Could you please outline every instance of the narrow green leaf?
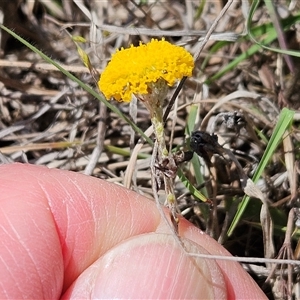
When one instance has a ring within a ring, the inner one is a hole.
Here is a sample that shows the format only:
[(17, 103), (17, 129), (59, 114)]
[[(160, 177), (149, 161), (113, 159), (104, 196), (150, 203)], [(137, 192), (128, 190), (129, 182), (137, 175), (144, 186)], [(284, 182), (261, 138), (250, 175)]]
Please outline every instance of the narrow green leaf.
[[(267, 50), (274, 51), (274, 49), (267, 46), (271, 43), (276, 40), (277, 36), (276, 31), (271, 23), (267, 23), (256, 27), (252, 29), (248, 29), (249, 35), (243, 38), (239, 41), (244, 41), (250, 38), (255, 44), (251, 46), (248, 50), (243, 53), (230, 62), (223, 68), (213, 76), (207, 79), (205, 83), (209, 84), (216, 80), (220, 78), (225, 74), (236, 67), (240, 63), (253, 55), (263, 48)], [(297, 14), (286, 19), (282, 20), (283, 30), (287, 30), (293, 25), (300, 22), (300, 13)], [(291, 50), (287, 51), (278, 49), (275, 52), (281, 53), (293, 56), (300, 57), (300, 52)], [(214, 46), (213, 51), (216, 51), (229, 42), (219, 42)], [(254, 37), (263, 37), (260, 43)], [(205, 63), (208, 61), (204, 61), (201, 67), (205, 67)], [(249, 23), (247, 28), (250, 28), (250, 23)], [(248, 22), (250, 22), (251, 19), (248, 19)]]
[(196, 121), (198, 114), (198, 106), (196, 105), (191, 105), (190, 110), (188, 115), (187, 124), (185, 129), (185, 133), (188, 135), (192, 135), (191, 134), (194, 129)]
[[(204, 202), (206, 202), (208, 198), (207, 197), (207, 193), (206, 188), (202, 188), (201, 192), (188, 180), (180, 169), (178, 171), (178, 175), (180, 179), (184, 185), (190, 192), (194, 197)], [(193, 104), (190, 108), (190, 109), (185, 130), (186, 135), (190, 136), (194, 129), (198, 114), (198, 106)], [(198, 158), (194, 155), (191, 161), (195, 174), (196, 181), (197, 185), (201, 185), (204, 181), (203, 176), (201, 172), (201, 166)]]
[[(253, 42), (262, 48), (266, 50), (282, 54), (290, 55), (291, 56), (300, 57), (300, 51), (290, 50), (271, 47), (267, 46), (265, 42), (260, 42), (256, 40), (252, 32), (251, 26), (251, 22), (253, 18), (253, 16), (260, 2), (260, 0), (254, 0), (251, 5), (246, 25), (249, 37)], [(295, 18), (288, 18), (284, 20), (282, 20), (282, 22), (284, 26), (284, 30), (287, 30), (291, 26), (299, 22), (299, 14), (295, 16), (293, 17)], [(271, 12), (274, 8), (273, 7), (273, 2), (272, 4), (269, 0), (267, 1), (265, 0), (265, 4)], [(275, 35), (275, 38), (277, 38), (277, 33), (274, 27), (272, 27), (272, 35), (276, 34)], [(290, 19), (293, 22), (289, 22)]]
[(126, 122), (139, 134), (143, 137), (146, 142), (153, 146), (153, 141), (148, 137), (144, 133), (139, 127), (120, 111), (117, 107), (110, 103), (103, 97), (89, 86), (80, 80), (72, 74), (59, 65), (61, 64), (56, 62), (25, 40), (11, 30), (4, 26), (5, 25), (0, 24), (0, 28), (2, 29), (18, 40), (23, 44), (34, 52), (41, 56), (44, 60), (53, 65), (65, 75), (72, 80), (78, 84), (78, 85), (100, 101), (101, 101), (110, 109)]
[[(284, 133), (290, 126), (294, 116), (295, 112), (290, 110), (284, 107), (279, 116), (278, 122), (268, 143), (267, 147), (259, 164), (252, 179), (255, 184), (261, 176), (264, 170), (282, 138)], [(241, 218), (251, 198), (245, 195), (232, 222), (228, 230), (227, 235), (230, 236), (233, 232)]]
[(209, 200), (209, 199), (199, 191), (197, 189), (194, 185), (190, 183), (190, 182), (183, 173), (181, 169), (179, 167), (178, 170), (178, 175), (184, 185), (190, 192), (193, 196), (204, 202), (210, 201)]

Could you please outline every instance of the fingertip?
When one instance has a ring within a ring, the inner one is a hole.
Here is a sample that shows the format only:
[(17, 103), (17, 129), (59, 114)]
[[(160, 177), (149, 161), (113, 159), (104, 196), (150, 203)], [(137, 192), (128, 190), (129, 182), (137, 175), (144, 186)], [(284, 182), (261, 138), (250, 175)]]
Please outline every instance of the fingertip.
[[(216, 259), (216, 262), (222, 271), (225, 280), (227, 292), (228, 299), (267, 299), (266, 295), (263, 292), (252, 278), (242, 267), (239, 262), (231, 260)], [(203, 245), (210, 255), (227, 256), (231, 256), (231, 254), (221, 245), (215, 240), (196, 227), (186, 220), (182, 218), (180, 221), (179, 229), (180, 235), (200, 245)]]
[[(176, 241), (172, 235), (164, 234), (150, 233), (131, 238), (110, 250), (92, 266), (83, 273), (65, 295), (65, 299), (94, 298), (117, 299), (220, 299), (226, 299), (226, 290), (223, 276), (217, 265), (213, 260), (208, 261), (189, 256)], [(196, 253), (207, 253), (204, 249), (189, 241), (185, 241), (185, 246), (188, 251)], [(86, 283), (89, 282), (88, 289)]]

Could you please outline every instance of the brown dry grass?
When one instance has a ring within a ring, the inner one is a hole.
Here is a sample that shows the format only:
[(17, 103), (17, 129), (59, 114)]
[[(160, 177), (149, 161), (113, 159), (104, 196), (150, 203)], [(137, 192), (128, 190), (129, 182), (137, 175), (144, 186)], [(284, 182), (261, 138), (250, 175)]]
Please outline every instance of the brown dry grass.
[[(1, 41), (0, 80), (0, 153), (2, 162), (25, 162), (84, 173), (128, 186), (147, 196), (152, 198), (149, 166), (152, 148), (147, 145), (141, 145), (129, 156), (139, 137), (133, 135), (130, 126), (50, 65), (43, 62), (40, 58), (2, 31)], [(219, 134), (219, 142), (233, 150), (250, 177), (266, 146), (266, 142), (258, 135), (257, 130), (269, 139), (281, 108), (299, 109), (299, 60), (293, 60), (294, 72), (289, 72), (283, 57), (263, 50), (244, 60), (232, 70), (208, 85), (204, 83), (236, 57), (252, 46), (250, 41), (236, 41), (239, 36), (245, 32), (245, 17), (246, 1), (235, 1), (219, 23), (214, 33), (214, 39), (233, 40), (210, 57), (204, 69), (201, 66), (216, 41), (209, 41), (202, 52), (196, 66), (193, 78), (188, 79), (179, 96), (167, 125), (168, 136), (173, 135), (173, 146), (183, 147), (185, 139), (185, 128), (192, 103), (199, 108), (198, 128)], [(101, 73), (111, 55), (117, 48), (148, 41), (153, 37), (165, 36), (167, 40), (186, 47), (192, 54), (196, 54), (200, 45), (199, 40), (211, 27), (224, 5), (222, 0), (207, 1), (200, 16), (195, 18), (200, 1), (149, 1), (144, 5), (138, 5), (133, 1), (91, 1), (77, 5), (71, 1), (61, 1), (59, 6), (55, 1), (0, 1), (0, 7), (4, 12), (4, 24), (13, 29), (86, 83), (94, 85), (92, 77), (82, 63), (70, 35), (84, 37), (90, 42), (83, 45), (91, 60), (93, 66)], [(185, 189), (178, 179), (175, 184), (180, 208), (186, 217), (215, 238), (220, 240), (223, 225), (232, 215), (231, 203), (241, 198), (243, 194), (234, 170), (221, 157), (215, 157), (215, 162), (209, 173), (204, 174), (207, 189), (217, 208), (209, 218), (203, 216), (206, 204), (199, 204)], [(280, 147), (268, 167), (260, 184), (277, 214), (282, 211), (280, 228), (287, 223), (290, 209), (299, 206), (298, 186), (299, 170), (299, 111), (292, 132), (284, 145)], [(244, 221), (224, 244), (234, 255), (264, 257), (262, 236), (259, 226), (259, 210), (257, 205), (252, 205)], [(243, 117), (243, 127), (230, 129), (219, 122), (215, 127), (215, 119), (218, 114), (239, 111)], [(143, 105), (137, 104), (136, 124), (145, 132), (151, 123)], [(299, 49), (299, 26), (287, 32), (288, 48)], [(280, 12), (290, 14), (297, 12), (297, 2), (294, 7), (286, 1), (275, 1)], [(256, 268), (252, 265), (252, 274), (261, 285), (268, 273), (267, 267)], [(255, 15), (256, 25), (269, 21), (265, 7), (261, 6)], [(276, 254), (280, 251), (285, 235), (279, 230), (274, 236)], [(127, 116), (130, 109), (128, 105), (114, 103)], [(270, 298), (280, 299), (267, 286), (262, 286)], [(183, 168), (192, 181), (193, 175), (187, 163)], [(293, 283), (288, 282), (293, 288), (299, 278), (293, 274)], [(297, 252), (296, 240), (288, 243)], [(291, 171), (286, 169), (287, 160), (292, 161)], [(211, 110), (216, 103), (223, 103), (218, 108)], [(283, 159), (283, 153), (289, 154)]]

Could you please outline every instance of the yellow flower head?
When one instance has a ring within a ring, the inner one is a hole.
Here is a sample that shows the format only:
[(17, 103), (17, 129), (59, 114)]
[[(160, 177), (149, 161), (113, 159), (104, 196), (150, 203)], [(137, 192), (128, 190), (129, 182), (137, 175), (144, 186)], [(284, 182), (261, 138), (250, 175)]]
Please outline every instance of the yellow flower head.
[(145, 95), (152, 92), (153, 83), (155, 83), (159, 80), (164, 80), (168, 86), (172, 86), (178, 80), (185, 76), (191, 76), (194, 65), (193, 56), (183, 48), (178, 46), (173, 45), (163, 39), (161, 40), (152, 39), (148, 44), (141, 44), (136, 47), (132, 45), (127, 49), (122, 48), (113, 55), (111, 60), (103, 72), (98, 83), (100, 89), (107, 99), (114, 98), (118, 101), (131, 102), (132, 94), (139, 95)]

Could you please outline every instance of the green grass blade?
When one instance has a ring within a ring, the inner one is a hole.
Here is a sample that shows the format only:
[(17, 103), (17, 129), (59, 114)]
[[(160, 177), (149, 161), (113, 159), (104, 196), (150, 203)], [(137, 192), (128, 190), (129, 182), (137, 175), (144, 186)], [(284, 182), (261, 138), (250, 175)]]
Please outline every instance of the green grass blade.
[[(188, 135), (190, 136), (193, 131), (197, 120), (198, 112), (198, 105), (192, 105), (188, 116), (186, 130), (185, 130)], [(203, 174), (201, 172), (201, 167), (200, 162), (198, 157), (194, 155), (191, 161), (195, 174), (196, 181), (197, 185), (202, 185), (204, 182)], [(203, 188), (202, 191), (205, 196), (209, 195), (208, 194), (205, 188)]]
[[(249, 36), (252, 41), (263, 49), (282, 54), (290, 55), (291, 56), (300, 57), (300, 51), (289, 50), (285, 49), (284, 50), (277, 48), (267, 46), (268, 43), (260, 42), (256, 40), (252, 32), (251, 26), (251, 22), (253, 18), (253, 16), (260, 2), (260, 0), (254, 0), (251, 6), (246, 24), (247, 30)], [(284, 30), (286, 30), (291, 26), (299, 22), (299, 18), (297, 18), (297, 16), (299, 17), (299, 14), (295, 16), (296, 18), (287, 18), (286, 20), (282, 20), (283, 26), (285, 27)], [(272, 11), (274, 8), (272, 3), (265, 0), (265, 3), (269, 11)], [(277, 33), (275, 28), (273, 26), (272, 31), (272, 36), (275, 33), (277, 39)], [(286, 21), (290, 19), (292, 23)]]
[[(177, 174), (181, 181), (184, 185), (194, 197), (204, 202), (208, 201), (207, 192), (205, 188), (204, 188), (199, 191), (187, 178), (183, 173), (181, 169), (179, 168)], [(190, 136), (191, 134), (194, 130), (195, 125), (198, 114), (198, 106), (196, 105), (192, 105), (190, 109), (185, 130), (185, 133)], [(201, 166), (198, 158), (194, 155), (191, 161), (192, 165), (194, 169), (196, 181), (197, 185), (201, 185), (204, 181), (203, 176), (201, 172)]]
[[(218, 79), (228, 72), (232, 70), (242, 62), (256, 53), (263, 48), (268, 50), (293, 56), (300, 57), (300, 51), (274, 49), (266, 46), (276, 40), (277, 36), (276, 31), (272, 25), (272, 23), (268, 23), (256, 27), (250, 30), (248, 28), (249, 37), (255, 44), (251, 46), (248, 50), (237, 57), (229, 63), (223, 68), (213, 76), (207, 79), (205, 83), (209, 84)], [(297, 14), (286, 19), (282, 20), (282, 25), (284, 30), (288, 29), (294, 24), (300, 22), (300, 14)], [(224, 45), (228, 43), (223, 41), (216, 44), (212, 49), (216, 51)], [(262, 36), (264, 37), (261, 42), (257, 41), (254, 36)], [(205, 63), (207, 63), (207, 60), (205, 60), (201, 67), (205, 67)], [(247, 40), (247, 37), (243, 37), (240, 41)]]
[(181, 169), (179, 167), (178, 170), (178, 175), (181, 181), (184, 185), (190, 192), (193, 196), (200, 200), (204, 202), (207, 202), (208, 200), (208, 198), (199, 191), (197, 189), (186, 177), (183, 173)]
[(279, 143), (282, 139), (282, 137), (285, 132), (290, 126), (294, 116), (295, 112), (284, 107), (279, 116), (279, 118), (277, 124), (271, 137), (268, 144), (263, 156), (253, 177), (253, 181), (255, 182), (259, 179), (267, 164), (274, 152), (278, 146)]
[(206, 2), (206, 0), (200, 0), (200, 3), (196, 11), (196, 13), (194, 19), (195, 20), (201, 19), (200, 18), (203, 12)]
[[(261, 49), (261, 46), (257, 44), (254, 44), (246, 51), (233, 60), (229, 63), (222, 69), (213, 76), (206, 80), (206, 83), (209, 84), (215, 80), (220, 78), (225, 74), (236, 67), (240, 63), (256, 53)], [(276, 34), (275, 30), (271, 30), (268, 35), (262, 42), (262, 43), (266, 44), (270, 43), (276, 39)]]
[(190, 136), (191, 134), (194, 130), (195, 125), (198, 114), (198, 105), (191, 105), (190, 110), (188, 115), (187, 124), (185, 130), (185, 134)]
[[(125, 149), (118, 147), (110, 145), (104, 145), (105, 149), (111, 153), (117, 154), (122, 156), (125, 157), (130, 157), (131, 153), (130, 150)], [(139, 153), (137, 156), (138, 159), (146, 159), (151, 157), (151, 155), (146, 153)]]
[[(252, 179), (254, 183), (258, 181), (274, 152), (278, 146), (279, 143), (282, 139), (284, 133), (290, 126), (294, 116), (295, 112), (290, 110), (284, 107), (279, 116), (279, 119), (271, 137), (268, 143), (267, 147), (259, 164)], [(251, 197), (245, 196), (244, 197), (233, 220), (229, 229), (228, 230), (227, 235), (230, 236), (233, 232), (241, 218), (249, 202), (250, 198)]]
[(113, 105), (98, 93), (89, 86), (80, 80), (72, 74), (60, 66), (60, 64), (56, 62), (28, 42), (12, 31), (3, 25), (0, 24), (0, 28), (4, 30), (18, 40), (23, 44), (34, 52), (41, 56), (44, 60), (53, 65), (60, 71), (69, 78), (75, 82), (81, 87), (97, 99), (102, 102), (110, 109), (126, 122), (139, 134), (143, 137), (146, 142), (153, 146), (153, 141), (143, 133), (143, 131), (133, 122), (119, 110)]

